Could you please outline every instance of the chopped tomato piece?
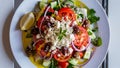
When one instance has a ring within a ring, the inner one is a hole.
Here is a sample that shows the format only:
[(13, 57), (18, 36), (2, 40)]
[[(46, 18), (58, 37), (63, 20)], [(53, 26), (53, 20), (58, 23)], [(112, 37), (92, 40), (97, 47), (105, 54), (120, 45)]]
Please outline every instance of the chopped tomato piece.
[(56, 52), (56, 54), (54, 54), (54, 58), (59, 62), (65, 62), (69, 60), (71, 58), (72, 54), (70, 54), (67, 56), (66, 57), (63, 53), (62, 55), (62, 52)]
[(58, 62), (59, 67), (62, 68), (67, 68), (69, 64), (68, 62)]

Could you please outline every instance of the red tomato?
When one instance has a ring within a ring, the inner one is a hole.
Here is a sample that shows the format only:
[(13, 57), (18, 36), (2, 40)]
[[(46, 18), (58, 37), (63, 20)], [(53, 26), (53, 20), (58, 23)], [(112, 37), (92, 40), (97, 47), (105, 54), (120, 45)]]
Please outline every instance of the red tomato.
[(38, 54), (42, 57), (46, 56), (47, 53), (42, 49), (44, 46), (44, 40), (39, 40), (37, 41), (36, 41), (35, 45), (37, 54)]
[(34, 42), (34, 46), (36, 47), (36, 51), (40, 51), (42, 49), (40, 48), (44, 46), (42, 45), (44, 42), (44, 40), (38, 40), (38, 42), (37, 40), (35, 44)]
[(80, 26), (78, 26), (80, 31), (80, 33), (78, 34), (74, 34), (75, 38), (74, 43), (74, 45), (80, 48), (81, 46), (85, 46), (86, 47), (87, 46), (89, 41), (89, 37), (86, 29)]
[[(50, 12), (54, 13), (54, 9), (50, 7), (48, 11), (49, 12)], [(48, 5), (45, 9), (45, 12), (46, 10), (48, 7)]]
[(72, 20), (76, 20), (76, 16), (74, 12), (71, 8), (67, 7), (63, 7), (65, 8), (61, 8), (58, 12), (58, 14), (61, 18), (64, 17), (68, 16), (68, 19)]
[(84, 56), (83, 52), (79, 52), (81, 53), (79, 54), (81, 58)]
[(54, 13), (54, 10), (51, 8), (50, 7), (48, 11)]
[[(63, 55), (61, 52), (59, 53), (58, 53), (54, 54), (54, 58), (59, 62), (65, 62), (69, 60), (71, 58), (72, 54), (71, 54), (68, 56)], [(60, 56), (57, 55), (59, 54)]]
[(67, 68), (69, 64), (68, 62), (58, 62), (59, 67), (62, 68)]
[[(45, 17), (42, 17), (40, 18), (39, 19), (36, 25), (37, 25), (38, 28), (42, 30), (40, 31), (43, 31), (47, 29), (47, 27), (48, 26), (44, 25), (43, 21), (44, 23)], [(41, 25), (41, 23), (42, 23), (42, 24)]]

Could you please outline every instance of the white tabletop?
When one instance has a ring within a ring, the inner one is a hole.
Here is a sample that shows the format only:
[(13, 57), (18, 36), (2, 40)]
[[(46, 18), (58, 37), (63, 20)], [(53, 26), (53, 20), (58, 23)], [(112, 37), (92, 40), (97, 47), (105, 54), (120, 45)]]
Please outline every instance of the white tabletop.
[(0, 68), (13, 68), (14, 65), (12, 59), (13, 59), (12, 54), (10, 50), (9, 41), (9, 28), (10, 22), (13, 12), (12, 13), (13, 7), (13, 0), (0, 0)]
[[(9, 41), (9, 27), (11, 19), (13, 14), (14, 0), (0, 0), (0, 68), (14, 68), (14, 64), (12, 60), (13, 58), (10, 48)], [(120, 49), (119, 49), (120, 47), (119, 43), (120, 35), (119, 37), (120, 33), (120, 29), (119, 31), (120, 27), (119, 29), (120, 25), (120, 7), (119, 9), (120, 4), (120, 0), (109, 0), (109, 16), (110, 24), (109, 22), (111, 35), (110, 37), (109, 52), (109, 68), (119, 68), (120, 64), (119, 66), (120, 62), (120, 53), (119, 55)]]

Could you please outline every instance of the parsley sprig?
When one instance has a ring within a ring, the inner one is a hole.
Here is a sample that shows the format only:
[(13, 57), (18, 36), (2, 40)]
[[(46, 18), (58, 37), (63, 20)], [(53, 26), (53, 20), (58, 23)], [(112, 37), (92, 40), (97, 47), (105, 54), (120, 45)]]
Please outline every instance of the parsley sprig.
[(59, 41), (60, 40), (65, 36), (66, 36), (66, 34), (67, 30), (62, 30), (62, 27), (60, 27), (60, 32), (58, 36)]
[(98, 17), (95, 15), (96, 11), (94, 9), (90, 9), (88, 12), (88, 19), (90, 20), (91, 24), (93, 23), (97, 23), (95, 22), (99, 21), (100, 17)]

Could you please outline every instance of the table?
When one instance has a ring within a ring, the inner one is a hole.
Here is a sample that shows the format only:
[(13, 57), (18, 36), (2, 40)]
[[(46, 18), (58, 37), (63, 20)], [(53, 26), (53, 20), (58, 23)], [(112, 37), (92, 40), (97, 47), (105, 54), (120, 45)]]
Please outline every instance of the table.
[[(0, 55), (0, 59), (4, 60), (1, 62), (0, 63), (0, 68), (4, 67), (5, 68), (14, 68), (12, 67), (16, 68), (20, 68), (16, 61), (14, 59), (11, 52), (9, 44), (9, 28), (7, 27), (10, 27), (10, 22), (15, 9), (19, 6), (19, 4), (23, 1), (21, 0), (15, 0), (15, 4), (14, 5), (14, 1), (13, 0), (9, 0), (9, 3), (8, 1), (7, 3), (8, 0), (0, 0), (1, 5), (0, 6), (1, 7), (5, 9), (3, 10), (0, 10), (1, 13), (2, 11), (2, 15), (0, 16), (5, 16), (1, 18), (0, 21), (1, 22), (6, 22), (4, 23), (0, 24), (5, 26), (0, 27), (0, 30), (3, 32), (0, 33), (0, 37), (3, 37), (1, 38), (0, 39), (1, 46), (0, 47), (0, 52), (2, 52), (2, 55)], [(108, 0), (98, 0), (101, 2), (99, 3), (103, 3), (102, 4), (105, 9), (108, 15)], [(105, 60), (100, 68), (108, 68), (108, 54)], [(8, 12), (5, 13), (4, 11), (6, 9)], [(6, 4), (9, 5), (11, 6), (6, 7)], [(5, 67), (3, 66), (8, 65)], [(3, 25), (6, 24), (7, 23), (7, 25)], [(13, 7), (15, 8), (14, 10)], [(13, 6), (15, 5), (15, 7)], [(5, 46), (2, 46), (3, 45)]]

